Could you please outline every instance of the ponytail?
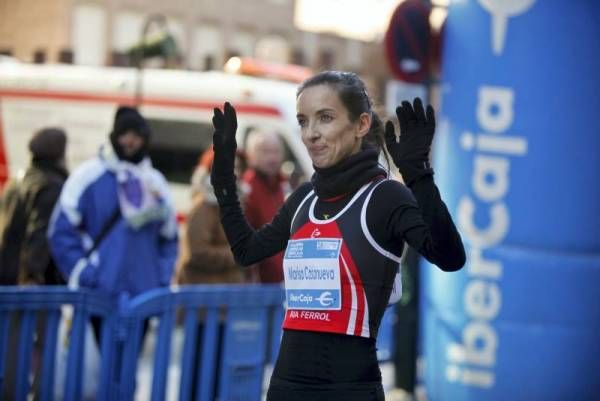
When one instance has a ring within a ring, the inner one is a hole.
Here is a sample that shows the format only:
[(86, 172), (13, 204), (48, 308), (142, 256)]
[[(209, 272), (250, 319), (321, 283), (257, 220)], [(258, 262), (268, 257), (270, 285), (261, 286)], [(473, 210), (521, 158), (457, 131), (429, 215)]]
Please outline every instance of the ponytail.
[(390, 164), (389, 155), (386, 148), (385, 144), (384, 127), (383, 123), (379, 116), (373, 110), (371, 113), (371, 125), (369, 131), (363, 140), (363, 143), (374, 147), (383, 154), (387, 165), (388, 173)]

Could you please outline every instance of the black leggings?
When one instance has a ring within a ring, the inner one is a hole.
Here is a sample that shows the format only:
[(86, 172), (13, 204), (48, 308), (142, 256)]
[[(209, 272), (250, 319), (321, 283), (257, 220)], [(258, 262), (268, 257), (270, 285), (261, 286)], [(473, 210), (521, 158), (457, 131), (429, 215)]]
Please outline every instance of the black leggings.
[(272, 378), (267, 394), (266, 401), (385, 401), (385, 397), (381, 383), (370, 383), (352, 384), (348, 383), (335, 385), (320, 385), (294, 384), (282, 382), (275, 378)]
[(384, 401), (384, 395), (381, 383), (381, 376), (376, 355), (375, 340), (353, 336), (292, 330), (284, 330), (280, 350), (267, 395), (267, 401), (323, 400), (332, 401)]
[[(97, 347), (100, 352), (102, 348), (102, 332), (103, 318), (99, 316), (90, 316), (90, 322), (92, 325), (93, 331)], [(142, 331), (142, 337), (140, 343), (140, 347), (139, 352), (141, 353), (143, 349), (145, 337), (149, 328), (149, 319), (145, 319), (143, 322)]]

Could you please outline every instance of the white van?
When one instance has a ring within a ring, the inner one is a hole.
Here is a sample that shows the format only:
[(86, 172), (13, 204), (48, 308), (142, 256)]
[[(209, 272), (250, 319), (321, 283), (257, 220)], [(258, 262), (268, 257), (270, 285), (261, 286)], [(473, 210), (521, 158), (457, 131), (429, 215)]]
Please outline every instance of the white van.
[(106, 142), (112, 126), (115, 111), (120, 104), (137, 105), (150, 124), (153, 132), (150, 153), (153, 163), (167, 178), (171, 185), (178, 212), (185, 215), (190, 203), (189, 181), (199, 156), (212, 142), (212, 109), (228, 100), (236, 107), (238, 115), (238, 145), (243, 148), (246, 134), (253, 128), (261, 127), (279, 132), (286, 147), (286, 173), (309, 178), (313, 167), (301, 141), (295, 115), (295, 98), (296, 84), (280, 81), (215, 72), (196, 72), (173, 70), (138, 70), (131, 68), (95, 67), (63, 65), (37, 65), (6, 61), (0, 63), (0, 185), (26, 168), (29, 162), (27, 143), (34, 132), (43, 126), (59, 126), (66, 130), (68, 137), (67, 162), (70, 170), (96, 154), (100, 145)]

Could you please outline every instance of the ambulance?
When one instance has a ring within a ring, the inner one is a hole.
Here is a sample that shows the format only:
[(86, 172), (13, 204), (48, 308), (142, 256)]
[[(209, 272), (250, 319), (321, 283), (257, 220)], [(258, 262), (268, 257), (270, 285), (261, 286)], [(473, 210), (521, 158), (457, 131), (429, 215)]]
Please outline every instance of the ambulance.
[(33, 133), (42, 127), (53, 126), (64, 128), (68, 135), (67, 166), (72, 171), (82, 162), (96, 155), (100, 146), (108, 141), (115, 111), (119, 105), (136, 105), (147, 119), (152, 129), (150, 152), (153, 165), (164, 174), (170, 184), (179, 216), (184, 216), (191, 203), (189, 182), (200, 155), (212, 142), (212, 116), (214, 107), (221, 107), (226, 100), (236, 107), (238, 118), (238, 146), (243, 149), (248, 132), (257, 127), (279, 133), (285, 148), (286, 160), (283, 171), (298, 181), (310, 177), (312, 165), (302, 143), (296, 118), (295, 99), (297, 84), (287, 81), (221, 72), (195, 72), (182, 70), (144, 69), (113, 67), (96, 67), (53, 64), (43, 65), (21, 63), (11, 58), (2, 58), (0, 62), (0, 187), (12, 177), (22, 174), (30, 160), (27, 145)]

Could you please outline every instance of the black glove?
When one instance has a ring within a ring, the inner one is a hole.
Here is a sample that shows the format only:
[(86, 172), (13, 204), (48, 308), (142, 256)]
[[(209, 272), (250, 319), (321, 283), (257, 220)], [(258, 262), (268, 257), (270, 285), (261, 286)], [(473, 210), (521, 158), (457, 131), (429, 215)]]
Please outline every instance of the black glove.
[(396, 113), (399, 121), (400, 129), (400, 135), (399, 142), (397, 141), (393, 123), (390, 121), (386, 122), (385, 133), (386, 145), (389, 153), (402, 176), (405, 183), (409, 186), (421, 177), (433, 174), (433, 170), (430, 166), (429, 161), (429, 154), (435, 129), (435, 122), (434, 111), (431, 105), (428, 105), (425, 113), (422, 102), (420, 98), (415, 98), (412, 106), (409, 101), (403, 101), (401, 106), (396, 108)]
[(237, 128), (237, 119), (235, 109), (227, 101), (224, 105), (223, 112), (218, 108), (214, 108), (213, 122), (214, 130), (213, 138), (214, 158), (211, 174), (211, 183), (219, 204), (233, 200), (237, 200), (236, 187), (236, 178), (234, 173), (235, 159), (237, 145), (235, 136)]

